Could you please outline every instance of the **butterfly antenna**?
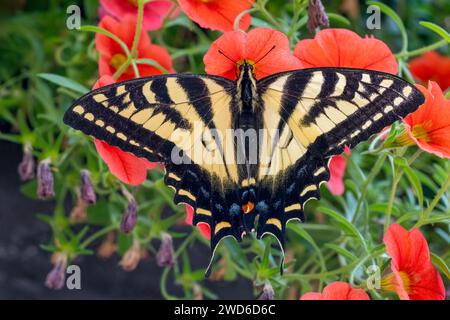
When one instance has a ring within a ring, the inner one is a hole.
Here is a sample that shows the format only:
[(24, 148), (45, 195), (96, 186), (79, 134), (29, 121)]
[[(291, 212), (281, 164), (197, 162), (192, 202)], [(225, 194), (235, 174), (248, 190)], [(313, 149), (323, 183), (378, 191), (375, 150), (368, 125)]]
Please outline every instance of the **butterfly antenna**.
[(260, 59), (255, 62), (254, 64), (256, 64), (265, 58), (269, 53), (275, 49), (276, 45), (273, 45), (269, 51), (263, 55)]
[(225, 57), (229, 60), (236, 64), (238, 63), (232, 59), (222, 51), (220, 50), (218, 50), (219, 54), (223, 55)]

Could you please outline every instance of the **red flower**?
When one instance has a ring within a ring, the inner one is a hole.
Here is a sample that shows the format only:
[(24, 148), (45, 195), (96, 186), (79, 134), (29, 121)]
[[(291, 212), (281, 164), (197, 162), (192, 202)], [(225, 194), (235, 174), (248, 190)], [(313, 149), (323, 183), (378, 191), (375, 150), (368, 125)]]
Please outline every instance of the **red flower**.
[[(137, 185), (143, 183), (147, 176), (147, 170), (151, 170), (156, 166), (160, 166), (160, 164), (150, 162), (145, 159), (137, 157), (130, 153), (125, 152), (118, 148), (110, 145), (105, 142), (95, 139), (94, 141), (97, 151), (105, 162), (113, 175), (123, 182), (132, 185)], [(102, 76), (94, 85), (93, 90), (110, 84), (115, 83), (114, 79), (110, 76)]]
[[(161, 28), (164, 19), (168, 14), (174, 5), (171, 1), (165, 0), (157, 0), (148, 2), (144, 5), (143, 24), (143, 30), (153, 30)], [(107, 13), (116, 18), (120, 20), (127, 15), (132, 15), (137, 16), (138, 0), (100, 0), (101, 5)]]
[(385, 43), (372, 37), (362, 38), (354, 32), (344, 29), (326, 29), (317, 33), (313, 39), (302, 40), (295, 46), (294, 55), (299, 58), (305, 68), (316, 67), (347, 67), (367, 69), (381, 71), (393, 74), (397, 74), (398, 68), (397, 62), (391, 51)]
[[(347, 160), (345, 156), (341, 155), (337, 155), (332, 157), (329, 164), (330, 174), (330, 178), (328, 182), (327, 181), (327, 186), (330, 192), (334, 195), (338, 196), (343, 194), (345, 192), (343, 178), (346, 170)], [(347, 145), (345, 148), (345, 153), (349, 156), (351, 152)]]
[(266, 28), (256, 28), (247, 33), (235, 31), (230, 31), (225, 33), (213, 43), (204, 57), (205, 71), (209, 74), (222, 76), (234, 80), (237, 76), (238, 66), (244, 62), (244, 60), (253, 64), (256, 76), (259, 79), (274, 73), (301, 68), (301, 65), (297, 58), (291, 55), (289, 42), (286, 36), (282, 33), (272, 29)]
[[(100, 52), (99, 67), (99, 72), (101, 76), (106, 75), (113, 75), (127, 59), (126, 54), (118, 43), (109, 37), (102, 34), (97, 33), (95, 38), (96, 42), (96, 49)], [(136, 27), (136, 19), (131, 15), (126, 15), (120, 22), (109, 16), (104, 17), (100, 22), (99, 26), (111, 32), (121, 39), (127, 46), (130, 51), (131, 49)], [(151, 44), (148, 34), (142, 31), (137, 50), (139, 59), (151, 59), (157, 62), (168, 71), (173, 72), (171, 58), (166, 49), (156, 45)], [(161, 74), (161, 71), (156, 67), (145, 64), (138, 64), (140, 76), (147, 76)], [(130, 65), (121, 76), (116, 80), (120, 81), (134, 78), (135, 76), (133, 69)]]
[(421, 56), (410, 61), (409, 66), (410, 70), (414, 77), (420, 81), (424, 84), (431, 80), (437, 82), (444, 92), (450, 87), (450, 57), (445, 57), (436, 52), (432, 51), (426, 53)]
[[(188, 17), (204, 28), (208, 28), (213, 30), (228, 31), (233, 30), (234, 22), (237, 16), (244, 11), (252, 7), (254, 0), (178, 0), (179, 5)], [(240, 21), (239, 27), (243, 30), (246, 30), (250, 26), (251, 18), (249, 14), (245, 14)]]
[[(205, 223), (198, 223), (197, 228), (199, 229), (203, 236), (209, 240), (211, 236), (211, 233), (209, 225)], [(188, 205), (186, 205), (186, 223), (190, 225), (194, 224), (193, 223), (193, 218), (194, 212), (192, 207)]]
[(416, 111), (408, 115), (404, 120), (406, 134), (399, 138), (398, 142), (405, 145), (416, 143), (421, 149), (434, 154), (440, 157), (450, 158), (450, 100), (445, 98), (441, 89), (438, 84), (434, 82), (429, 82), (428, 90), (418, 84), (419, 90), (425, 95), (426, 99), (424, 104), (419, 107)]
[(324, 288), (322, 293), (312, 292), (304, 294), (299, 300), (370, 300), (370, 298), (366, 292), (362, 289), (356, 289), (352, 287), (347, 283), (338, 281), (332, 283), (328, 285)]
[(388, 229), (384, 237), (387, 252), (392, 259), (391, 264), (392, 273), (385, 277), (382, 281), (382, 288), (387, 291), (396, 291), (401, 300), (441, 300), (445, 299), (445, 289), (440, 275), (431, 262), (428, 245), (426, 240), (419, 230), (415, 228), (409, 231), (397, 224), (393, 224)]

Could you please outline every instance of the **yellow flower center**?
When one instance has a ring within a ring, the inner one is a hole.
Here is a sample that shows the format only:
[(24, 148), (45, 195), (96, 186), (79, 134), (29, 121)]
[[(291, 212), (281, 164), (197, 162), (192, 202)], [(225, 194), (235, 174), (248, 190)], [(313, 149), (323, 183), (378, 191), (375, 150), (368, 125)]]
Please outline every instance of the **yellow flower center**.
[[(397, 279), (394, 273), (390, 273), (381, 280), (381, 286), (382, 290), (391, 292), (395, 292), (397, 287), (400, 285), (397, 283)], [(409, 276), (406, 272), (402, 271), (399, 274), (401, 279), (402, 285), (406, 292), (409, 294), (411, 293), (411, 280)]]
[(423, 123), (425, 124), (418, 124), (413, 126), (412, 131), (413, 136), (418, 139), (423, 140), (427, 142), (431, 140), (430, 139), (428, 135), (428, 132), (427, 127), (430, 125), (427, 123)]
[(118, 69), (124, 64), (127, 59), (125, 55), (123, 54), (116, 54), (111, 58), (110, 63), (110, 65), (117, 70)]
[[(238, 74), (240, 73), (240, 66), (244, 64), (245, 63), (247, 63), (253, 66), (255, 65), (255, 62), (251, 60), (246, 59), (242, 59), (238, 61), (237, 61), (236, 65), (236, 69)], [(204, 0), (200, 0), (202, 1)]]

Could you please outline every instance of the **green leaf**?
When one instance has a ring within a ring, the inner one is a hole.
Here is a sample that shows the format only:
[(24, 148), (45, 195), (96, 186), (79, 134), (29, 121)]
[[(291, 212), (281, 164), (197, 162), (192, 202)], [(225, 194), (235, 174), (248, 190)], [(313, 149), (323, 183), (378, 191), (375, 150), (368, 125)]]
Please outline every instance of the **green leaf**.
[(89, 92), (90, 90), (85, 87), (77, 82), (71, 79), (55, 74), (43, 73), (39, 73), (41, 74), (37, 74), (37, 76), (48, 81), (60, 86), (63, 87), (67, 88), (80, 93), (85, 94)]
[(408, 46), (408, 39), (406, 29), (401, 18), (399, 17), (395, 11), (385, 4), (382, 3), (377, 1), (367, 1), (367, 4), (370, 5), (377, 6), (381, 11), (387, 15), (396, 23), (400, 30), (402, 37), (402, 52), (407, 52)]
[(351, 24), (351, 22), (345, 17), (339, 14), (327, 12), (327, 17), (328, 15), (329, 19), (340, 23), (345, 25), (350, 26)]
[(422, 185), (419, 178), (418, 177), (415, 173), (413, 169), (412, 169), (408, 166), (404, 166), (403, 169), (410, 183), (411, 183), (415, 190), (419, 203), (420, 207), (424, 206), (423, 205), (423, 190)]
[(425, 21), (420, 21), (419, 24), (431, 30), (439, 35), (448, 42), (450, 43), (450, 35), (446, 30), (439, 26), (433, 23)]
[(340, 214), (336, 212), (331, 209), (323, 207), (319, 207), (318, 210), (319, 211), (329, 216), (335, 220), (340, 228), (348, 235), (349, 235), (358, 239), (361, 244), (364, 244), (364, 239), (360, 233), (353, 224), (352, 224), (347, 220)]
[(446, 276), (449, 281), (450, 279), (450, 269), (442, 258), (437, 255), (433, 253), (430, 253), (433, 264)]
[(357, 259), (357, 257), (352, 253), (346, 249), (335, 244), (331, 243), (327, 243), (326, 245), (325, 243), (325, 247), (337, 252), (340, 255), (347, 258), (351, 261), (353, 261)]
[(156, 61), (152, 59), (138, 59), (134, 61), (138, 64), (146, 64), (155, 67), (160, 71), (165, 74), (167, 74), (170, 72), (162, 66)]
[(99, 33), (109, 37), (118, 43), (121, 47), (124, 52), (127, 56), (131, 53), (127, 45), (118, 37), (114, 34), (105, 29), (96, 26), (88, 25), (86, 26), (82, 26), (80, 27), (80, 31), (90, 32)]

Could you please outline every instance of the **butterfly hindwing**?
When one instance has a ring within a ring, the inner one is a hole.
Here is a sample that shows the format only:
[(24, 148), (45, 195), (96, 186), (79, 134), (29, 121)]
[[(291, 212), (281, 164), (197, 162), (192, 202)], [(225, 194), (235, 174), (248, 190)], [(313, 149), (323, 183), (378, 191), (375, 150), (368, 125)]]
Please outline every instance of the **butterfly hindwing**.
[[(310, 198), (320, 198), (319, 185), (329, 179), (328, 163), (331, 156), (342, 153), (345, 146), (353, 147), (416, 109), (423, 101), (423, 96), (413, 85), (393, 75), (375, 71), (341, 68), (317, 68), (280, 73), (264, 78), (258, 82), (258, 88), (262, 101), (263, 118), (272, 119), (264, 124), (270, 129), (278, 128), (281, 137), (286, 135), (287, 139), (280, 138), (271, 152), (272, 157), (264, 171), (260, 165), (260, 180), (259, 201), (267, 202), (267, 206), (260, 213), (258, 236), (268, 233), (274, 234), (283, 245), (285, 226), (290, 219), (303, 219), (303, 207)], [(261, 152), (270, 153), (267, 146), (262, 148)]]

